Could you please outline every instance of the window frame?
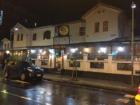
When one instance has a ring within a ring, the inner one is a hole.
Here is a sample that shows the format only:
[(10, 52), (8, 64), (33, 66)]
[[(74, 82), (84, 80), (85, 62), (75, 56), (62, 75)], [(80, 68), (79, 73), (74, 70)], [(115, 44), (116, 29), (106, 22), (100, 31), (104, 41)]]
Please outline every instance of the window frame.
[(20, 37), (20, 41), (23, 41), (23, 34), (21, 34)]
[(37, 37), (37, 34), (35, 32), (32, 37), (32, 40), (35, 41), (36, 41)]
[(103, 32), (108, 32), (109, 24), (109, 22), (107, 21), (103, 21)]
[(80, 27), (79, 30), (79, 34), (80, 36), (84, 36), (86, 32), (86, 27)]
[(94, 25), (94, 32), (96, 33), (100, 32), (100, 22), (95, 22)]
[[(51, 32), (52, 31), (48, 30), (44, 32), (43, 36), (43, 40), (50, 39), (51, 39)], [(50, 34), (47, 33), (48, 31), (49, 33)], [(48, 35), (49, 35), (49, 36), (48, 37)]]
[(17, 34), (17, 41), (21, 40), (20, 39), (20, 34)]

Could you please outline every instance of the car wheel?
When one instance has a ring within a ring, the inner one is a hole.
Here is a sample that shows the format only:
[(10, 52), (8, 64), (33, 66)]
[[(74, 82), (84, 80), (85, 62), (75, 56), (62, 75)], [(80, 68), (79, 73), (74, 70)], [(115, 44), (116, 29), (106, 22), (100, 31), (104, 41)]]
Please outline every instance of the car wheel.
[(20, 80), (25, 81), (27, 80), (27, 75), (24, 73), (23, 72), (20, 76)]

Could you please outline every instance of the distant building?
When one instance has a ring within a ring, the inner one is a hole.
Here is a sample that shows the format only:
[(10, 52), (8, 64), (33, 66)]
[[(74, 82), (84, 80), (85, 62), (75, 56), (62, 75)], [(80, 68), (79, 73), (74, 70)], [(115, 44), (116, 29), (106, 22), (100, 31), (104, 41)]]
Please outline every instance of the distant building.
[(4, 38), (1, 40), (2, 44), (2, 49), (5, 50), (11, 50), (11, 41), (9, 39), (5, 38)]

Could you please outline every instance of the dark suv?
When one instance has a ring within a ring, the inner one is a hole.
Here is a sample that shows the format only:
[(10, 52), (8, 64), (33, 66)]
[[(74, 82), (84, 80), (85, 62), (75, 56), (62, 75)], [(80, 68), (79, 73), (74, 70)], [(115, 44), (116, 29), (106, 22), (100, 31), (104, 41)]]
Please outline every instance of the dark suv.
[(17, 79), (17, 78), (23, 81), (26, 81), (34, 79), (41, 80), (42, 80), (43, 74), (43, 69), (41, 69), (41, 68), (31, 64), (25, 61), (19, 61), (17, 62), (10, 62), (5, 66), (4, 71), (4, 77), (10, 79)]

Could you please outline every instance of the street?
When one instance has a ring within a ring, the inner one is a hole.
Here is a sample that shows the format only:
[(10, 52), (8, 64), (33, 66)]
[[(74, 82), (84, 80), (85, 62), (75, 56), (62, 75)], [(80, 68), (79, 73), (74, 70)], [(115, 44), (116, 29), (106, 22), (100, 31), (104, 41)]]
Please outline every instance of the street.
[(77, 86), (69, 84), (60, 83), (49, 81), (44, 81), (44, 80), (40, 83), (36, 84), (32, 84), (24, 82), (16, 81), (6, 81), (8, 82), (2, 81), (0, 83), (0, 105), (128, 105), (130, 104), (125, 104), (118, 100), (124, 99), (123, 98), (125, 94), (123, 93), (119, 93), (116, 91), (111, 91), (100, 89), (96, 89), (79, 86)]

